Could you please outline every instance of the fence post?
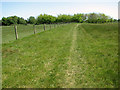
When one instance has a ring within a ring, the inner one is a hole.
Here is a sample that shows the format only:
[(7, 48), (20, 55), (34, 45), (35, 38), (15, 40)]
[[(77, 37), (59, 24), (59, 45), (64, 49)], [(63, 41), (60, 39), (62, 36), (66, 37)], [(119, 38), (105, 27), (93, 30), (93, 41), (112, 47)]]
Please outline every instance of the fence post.
[(50, 30), (51, 28), (51, 23), (50, 25)]
[(44, 25), (44, 32), (45, 30), (45, 23)]
[(17, 27), (17, 25), (15, 25), (14, 28), (15, 28), (15, 32), (16, 40), (18, 39)]
[(35, 35), (36, 32), (35, 25), (33, 25), (34, 33)]
[(51, 28), (53, 28), (53, 24), (51, 24)]

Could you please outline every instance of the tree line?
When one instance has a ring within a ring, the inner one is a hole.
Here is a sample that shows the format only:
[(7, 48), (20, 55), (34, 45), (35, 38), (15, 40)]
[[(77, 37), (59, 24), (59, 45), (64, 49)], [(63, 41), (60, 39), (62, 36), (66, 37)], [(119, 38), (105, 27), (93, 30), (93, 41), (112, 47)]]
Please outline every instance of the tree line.
[(77, 14), (71, 15), (61, 14), (56, 17), (51, 15), (43, 14), (41, 14), (36, 18), (32, 16), (30, 16), (26, 21), (24, 18), (15, 16), (5, 17), (2, 18), (2, 20), (0, 20), (0, 23), (3, 25), (19, 24), (25, 24), (23, 25), (32, 24), (38, 25), (41, 24), (47, 24), (62, 23), (69, 23), (73, 22), (82, 23), (86, 22), (87, 23), (102, 23), (113, 22), (117, 22), (117, 20), (112, 18), (111, 17), (106, 15), (102, 13), (96, 14), (98, 13), (83, 14), (79, 13), (81, 14)]

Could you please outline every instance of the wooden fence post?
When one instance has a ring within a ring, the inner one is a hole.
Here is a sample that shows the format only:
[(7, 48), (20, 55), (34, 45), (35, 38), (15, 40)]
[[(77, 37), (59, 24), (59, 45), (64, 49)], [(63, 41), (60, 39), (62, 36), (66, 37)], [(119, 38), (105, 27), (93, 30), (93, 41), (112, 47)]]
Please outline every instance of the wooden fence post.
[(51, 30), (53, 27), (51, 23), (51, 25)]
[(44, 25), (44, 32), (45, 30), (45, 23)]
[(35, 25), (33, 25), (34, 33), (35, 35), (36, 32)]
[(50, 30), (51, 28), (51, 23), (50, 25)]
[(15, 28), (15, 32), (16, 40), (18, 39), (17, 27), (17, 25), (15, 25), (14, 28)]

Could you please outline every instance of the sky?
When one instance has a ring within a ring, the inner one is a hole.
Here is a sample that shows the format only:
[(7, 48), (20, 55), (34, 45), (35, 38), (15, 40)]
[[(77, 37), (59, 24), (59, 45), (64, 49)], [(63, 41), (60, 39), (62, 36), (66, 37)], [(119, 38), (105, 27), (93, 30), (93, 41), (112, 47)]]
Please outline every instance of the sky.
[(43, 14), (47, 14), (51, 15), (56, 16), (60, 14), (70, 14), (72, 15), (78, 13), (93, 13), (91, 12), (99, 13), (103, 13), (109, 16), (110, 16), (115, 19), (118, 19), (118, 4), (119, 0), (1, 0), (0, 5), (1, 14), (0, 15), (1, 16), (0, 19), (3, 17), (14, 16), (14, 15), (25, 18), (26, 19), (30, 17), (31, 16), (37, 17), (38, 15)]

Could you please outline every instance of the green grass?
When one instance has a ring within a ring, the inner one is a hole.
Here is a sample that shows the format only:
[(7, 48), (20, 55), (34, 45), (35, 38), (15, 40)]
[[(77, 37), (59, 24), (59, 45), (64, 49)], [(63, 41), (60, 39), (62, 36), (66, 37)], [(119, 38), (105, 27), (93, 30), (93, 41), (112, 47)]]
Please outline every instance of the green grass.
[(98, 87), (101, 88), (113, 88), (118, 87), (117, 83), (118, 83), (118, 37), (117, 27), (118, 28), (117, 24), (70, 24), (59, 27), (50, 30), (26, 37), (17, 40), (10, 43), (5, 43), (3, 44), (2, 53), (2, 62), (3, 68), (2, 66), (3, 71), (2, 74), (3, 88), (17, 88), (15, 87), (24, 88), (58, 88), (85, 88), (83, 87), (94, 88)]
[[(2, 43), (8, 43), (12, 42), (16, 40), (15, 34), (15, 30), (13, 25), (9, 26), (3, 26), (2, 29)], [(17, 25), (18, 38), (20, 39), (24, 37), (26, 37), (30, 35), (34, 34), (34, 30), (33, 25), (27, 24), (29, 25)], [(44, 31), (44, 26), (42, 25), (37, 25), (35, 26), (36, 30), (36, 33), (40, 33), (40, 32)], [(46, 26), (46, 30), (50, 30), (50, 26), (48, 23)], [(54, 23), (52, 26), (51, 24), (51, 28), (54, 28)]]
[[(86, 24), (82, 24), (82, 25), (77, 28), (79, 28), (78, 33), (78, 38), (77, 42), (78, 48), (77, 47), (78, 55), (80, 54), (80, 56), (82, 59), (79, 64), (83, 73), (79, 72), (81, 73), (78, 73), (80, 80), (78, 80), (78, 88), (79, 86), (84, 87), (107, 87), (105, 88), (114, 87), (118, 87), (118, 27), (117, 25), (119, 24), (106, 24), (96, 25)], [(83, 76), (85, 77), (81, 78), (81, 74), (85, 75)], [(82, 84), (81, 82), (82, 80)]]

